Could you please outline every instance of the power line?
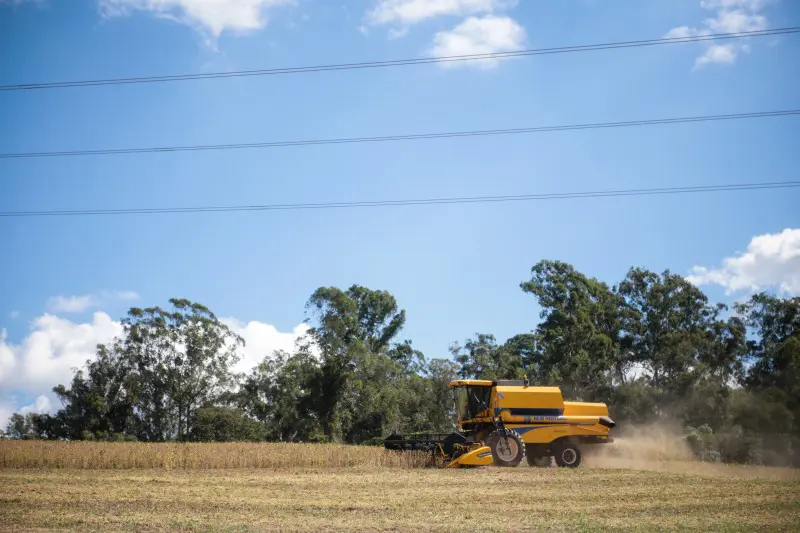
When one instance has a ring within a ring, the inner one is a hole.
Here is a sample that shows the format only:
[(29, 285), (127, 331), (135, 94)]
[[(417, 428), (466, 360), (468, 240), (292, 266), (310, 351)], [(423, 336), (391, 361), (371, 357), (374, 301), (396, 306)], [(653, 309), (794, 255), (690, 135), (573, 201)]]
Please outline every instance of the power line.
[(796, 33), (800, 32), (800, 26), (763, 30), (641, 40), (521, 50), (517, 51), (393, 60), (319, 65), (312, 66), (294, 67), (176, 75), (132, 77), (73, 81), (18, 84), (0, 86), (0, 91), (7, 91), (132, 84), (224, 78), (307, 73), (374, 68), (495, 59), (541, 55), (640, 47), (753, 37), (771, 36)]
[(147, 153), (247, 149), (321, 145), (440, 139), (447, 138), (489, 136), (595, 129), (615, 128), (701, 122), (748, 119), (800, 115), (800, 109), (769, 111), (746, 113), (653, 119), (629, 121), (565, 125), (519, 128), (394, 135), (384, 136), (278, 141), (251, 143), (150, 147), (135, 148), (101, 149), (41, 152), (0, 153), (0, 159), (11, 159), (78, 156), (136, 154)]
[(505, 202), (520, 201), (541, 201), (548, 200), (637, 196), (737, 191), (747, 190), (800, 188), (800, 181), (741, 184), (618, 190), (565, 193), (440, 198), (396, 200), (283, 204), (183, 207), (149, 208), (64, 210), (0, 212), (0, 217), (86, 216), (92, 215), (159, 214), (178, 213), (182, 214), (218, 212), (271, 211), (377, 207), (382, 207)]

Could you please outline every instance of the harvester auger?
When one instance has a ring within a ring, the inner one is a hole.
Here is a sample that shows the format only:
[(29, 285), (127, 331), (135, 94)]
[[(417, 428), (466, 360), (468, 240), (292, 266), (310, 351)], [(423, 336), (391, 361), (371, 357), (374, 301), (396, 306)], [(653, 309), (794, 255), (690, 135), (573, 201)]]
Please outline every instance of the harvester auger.
[(577, 467), (581, 462), (584, 445), (611, 443), (614, 439), (608, 434), (615, 424), (608, 416), (608, 409), (605, 403), (564, 402), (559, 387), (531, 387), (526, 380), (455, 380), (448, 385), (454, 390), (456, 411), (458, 416), (458, 431), (450, 434), (422, 434), (402, 435), (395, 432), (384, 440), (384, 448), (392, 450), (430, 451), (436, 465), (449, 467), (484, 466), (492, 464), (511, 467), (516, 466), (525, 458), (530, 466), (549, 466), (554, 458), (557, 465), (563, 467)]

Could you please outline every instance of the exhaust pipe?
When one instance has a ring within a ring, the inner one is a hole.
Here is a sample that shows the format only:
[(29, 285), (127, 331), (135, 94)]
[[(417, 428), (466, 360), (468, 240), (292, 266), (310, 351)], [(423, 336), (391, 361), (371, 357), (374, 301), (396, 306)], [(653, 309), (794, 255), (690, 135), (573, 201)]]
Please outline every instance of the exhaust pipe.
[(600, 416), (598, 421), (599, 423), (600, 424), (606, 427), (610, 428), (614, 428), (616, 424), (613, 420), (608, 417), (604, 416)]

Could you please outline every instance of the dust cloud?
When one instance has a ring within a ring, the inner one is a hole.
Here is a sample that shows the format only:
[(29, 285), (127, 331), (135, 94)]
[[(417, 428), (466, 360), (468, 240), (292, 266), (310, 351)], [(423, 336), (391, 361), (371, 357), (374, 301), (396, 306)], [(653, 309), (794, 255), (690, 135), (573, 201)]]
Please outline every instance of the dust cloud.
[(791, 480), (800, 481), (800, 469), (727, 464), (716, 462), (705, 462), (694, 458), (690, 448), (682, 436), (681, 427), (664, 424), (649, 424), (630, 428), (623, 434), (614, 437), (614, 443), (584, 447), (584, 464), (587, 468), (610, 469), (626, 469), (645, 470), (707, 476)]

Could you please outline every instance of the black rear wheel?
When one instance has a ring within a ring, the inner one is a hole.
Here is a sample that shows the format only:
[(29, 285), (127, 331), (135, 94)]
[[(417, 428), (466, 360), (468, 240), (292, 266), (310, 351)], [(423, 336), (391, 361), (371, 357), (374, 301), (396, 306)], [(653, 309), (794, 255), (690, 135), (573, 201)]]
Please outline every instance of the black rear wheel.
[(555, 447), (555, 458), (556, 464), (560, 467), (576, 468), (580, 465), (582, 457), (581, 450), (576, 444), (569, 441), (560, 441)]
[(521, 437), (515, 430), (497, 430), (490, 434), (487, 441), (492, 453), (494, 464), (499, 466), (510, 467), (517, 467), (525, 456), (525, 446)]

